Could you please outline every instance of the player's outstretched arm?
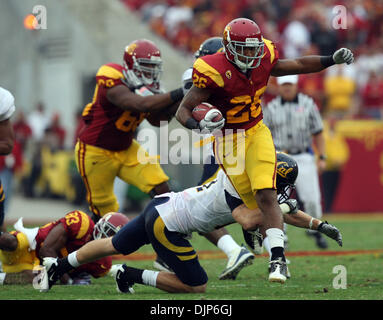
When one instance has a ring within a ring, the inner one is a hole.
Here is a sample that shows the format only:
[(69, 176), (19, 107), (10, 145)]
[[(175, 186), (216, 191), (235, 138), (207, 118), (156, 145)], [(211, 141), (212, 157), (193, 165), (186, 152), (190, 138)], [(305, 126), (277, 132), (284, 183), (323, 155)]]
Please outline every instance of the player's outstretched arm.
[(316, 230), (326, 235), (334, 240), (342, 247), (342, 236), (339, 230), (334, 226), (330, 224), (326, 221), (324, 222), (318, 219), (312, 217), (301, 210), (299, 210), (293, 214), (284, 214), (283, 217), (285, 223), (298, 227), (303, 228), (309, 229)]
[(272, 70), (271, 75), (274, 76), (281, 76), (295, 74), (311, 73), (318, 72), (331, 66), (335, 64), (344, 64), (342, 63), (351, 64), (354, 60), (353, 54), (350, 49), (345, 48), (341, 48), (332, 55), (328, 56), (304, 56), (299, 58), (293, 59), (280, 59), (275, 65)]
[(145, 113), (148, 112), (154, 112), (166, 108), (176, 102), (181, 100), (183, 97), (183, 93), (182, 88), (176, 89), (172, 91), (166, 93), (150, 95), (143, 96), (135, 93), (128, 88), (124, 85), (118, 85), (114, 87), (107, 90), (107, 98), (110, 102), (119, 107), (125, 110)]

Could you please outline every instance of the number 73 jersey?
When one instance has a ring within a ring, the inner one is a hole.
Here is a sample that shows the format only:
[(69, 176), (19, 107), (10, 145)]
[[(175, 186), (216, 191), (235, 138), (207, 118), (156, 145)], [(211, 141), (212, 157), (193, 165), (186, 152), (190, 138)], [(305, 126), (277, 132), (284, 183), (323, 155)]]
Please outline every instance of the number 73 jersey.
[(263, 118), (261, 106), (261, 98), (266, 89), (271, 70), (278, 60), (279, 57), (278, 52), (271, 40), (263, 39), (265, 44), (263, 57), (260, 64), (257, 68), (249, 70), (250, 76), (248, 77), (226, 58), (224, 52), (204, 56), (196, 60), (193, 66), (193, 73), (192, 78), (194, 86), (201, 88), (207, 88), (212, 92), (207, 102), (218, 108), (226, 119), (224, 129), (247, 129), (253, 127)]
[(107, 90), (118, 85), (125, 85), (123, 81), (122, 66), (118, 64), (110, 63), (100, 67), (96, 75), (96, 85), (92, 102), (86, 105), (82, 114), (83, 119), (86, 125), (79, 135), (79, 139), (84, 143), (90, 145), (113, 151), (119, 151), (128, 149), (132, 141), (136, 128), (146, 117), (148, 113), (142, 113), (123, 110), (109, 101), (107, 97)]

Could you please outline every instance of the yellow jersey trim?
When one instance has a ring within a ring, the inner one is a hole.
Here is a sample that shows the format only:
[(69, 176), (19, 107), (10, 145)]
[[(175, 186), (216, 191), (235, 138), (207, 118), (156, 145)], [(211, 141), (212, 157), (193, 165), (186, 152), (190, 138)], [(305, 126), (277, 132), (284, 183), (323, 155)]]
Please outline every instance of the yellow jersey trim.
[(214, 68), (208, 64), (203, 60), (199, 58), (195, 61), (194, 66), (195, 69), (202, 74), (208, 77), (213, 81), (220, 87), (224, 87), (224, 81), (220, 73)]
[(275, 58), (275, 48), (272, 42), (272, 41), (269, 40), (264, 38), (263, 40), (269, 50), (270, 54), (270, 61), (272, 64)]
[(119, 71), (112, 67), (110, 66), (105, 65), (101, 66), (96, 75), (97, 76), (102, 76), (114, 79), (119, 79), (123, 77), (123, 74)]
[(77, 211), (81, 216), (81, 226), (77, 236), (76, 235), (76, 239), (79, 239), (83, 237), (86, 233), (88, 231), (90, 222), (89, 221), (89, 216), (83, 212), (79, 211)]

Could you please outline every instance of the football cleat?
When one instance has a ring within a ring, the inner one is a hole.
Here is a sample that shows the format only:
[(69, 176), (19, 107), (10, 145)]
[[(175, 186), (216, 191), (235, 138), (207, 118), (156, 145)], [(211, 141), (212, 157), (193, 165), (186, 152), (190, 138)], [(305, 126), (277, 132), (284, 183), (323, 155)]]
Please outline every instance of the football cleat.
[(258, 231), (260, 229), (258, 229), (254, 231), (249, 231), (242, 229), (244, 238), (246, 243), (254, 254), (259, 255), (263, 253), (263, 238), (262, 234)]
[(58, 258), (48, 257), (44, 258), (43, 259), (43, 265), (45, 268), (47, 274), (48, 282), (48, 291), (60, 277), (57, 273), (58, 263)]
[[(286, 278), (289, 279), (291, 278), (291, 274), (289, 270), (288, 266), (290, 263), (290, 259), (289, 261), (286, 257)], [(270, 273), (271, 269), (270, 264), (268, 268), (268, 273)]]
[(235, 280), (238, 274), (244, 267), (252, 264), (253, 263), (254, 255), (242, 244), (241, 248), (234, 250), (237, 251), (233, 253), (230, 258), (228, 262), (225, 270), (220, 274), (219, 279), (220, 280), (226, 280), (228, 279)]
[(174, 271), (160, 258), (157, 254), (157, 257), (155, 261), (153, 263), (153, 267), (157, 269), (158, 270), (170, 273), (174, 273)]
[(135, 290), (131, 287), (134, 285), (134, 281), (130, 280), (129, 277), (129, 271), (128, 267), (124, 264), (118, 268), (116, 273), (115, 280), (117, 284), (117, 291), (121, 293), (129, 293), (133, 294)]
[(282, 258), (278, 258), (278, 259), (270, 261), (269, 266), (269, 281), (272, 282), (278, 282), (284, 284), (287, 278), (287, 267), (286, 262), (283, 261)]

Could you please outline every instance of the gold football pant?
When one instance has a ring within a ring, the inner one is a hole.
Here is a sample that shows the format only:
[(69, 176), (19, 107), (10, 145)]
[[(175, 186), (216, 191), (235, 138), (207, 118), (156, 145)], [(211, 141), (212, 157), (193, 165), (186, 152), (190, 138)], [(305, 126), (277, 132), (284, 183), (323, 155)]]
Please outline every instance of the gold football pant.
[(257, 124), (248, 130), (228, 135), (215, 137), (214, 147), (214, 151), (217, 161), (225, 172), (243, 201), (248, 208), (253, 209), (258, 207), (255, 198), (255, 194), (257, 190), (266, 189), (276, 189), (276, 153), (271, 133), (267, 126), (261, 121)]
[(143, 192), (148, 193), (156, 186), (169, 180), (169, 177), (166, 175), (157, 161), (153, 163), (153, 161), (145, 163), (137, 158), (141, 155), (145, 155), (149, 157), (146, 151), (138, 144), (136, 140), (133, 140), (129, 148), (121, 151), (111, 151), (82, 143), (78, 141), (75, 148), (76, 162), (77, 167), (84, 182), (87, 192), (87, 199), (91, 211), (100, 218), (109, 212), (115, 212), (119, 210), (119, 206), (114, 191), (114, 181), (117, 176), (127, 183), (136, 186)]

